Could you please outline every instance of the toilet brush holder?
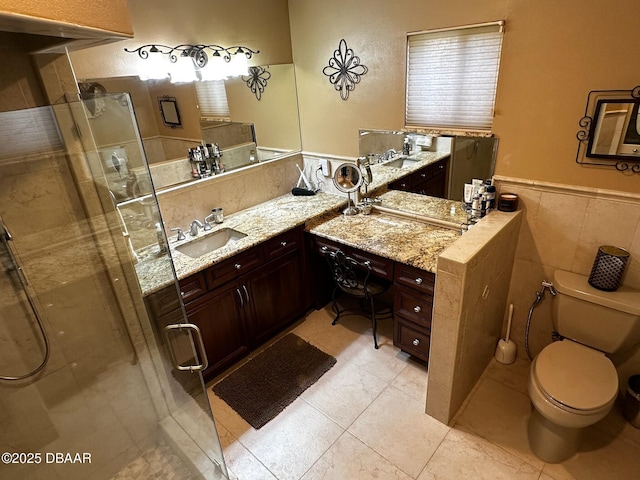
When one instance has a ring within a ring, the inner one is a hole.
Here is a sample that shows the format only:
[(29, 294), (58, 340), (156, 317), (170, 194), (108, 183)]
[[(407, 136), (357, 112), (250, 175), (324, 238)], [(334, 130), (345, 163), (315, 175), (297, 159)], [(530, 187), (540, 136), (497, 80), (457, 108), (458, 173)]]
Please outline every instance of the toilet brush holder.
[(513, 304), (511, 304), (509, 308), (509, 312), (506, 335), (504, 339), (500, 339), (496, 348), (495, 357), (498, 362), (505, 364), (513, 364), (516, 358), (517, 350), (515, 342), (509, 339), (513, 313)]

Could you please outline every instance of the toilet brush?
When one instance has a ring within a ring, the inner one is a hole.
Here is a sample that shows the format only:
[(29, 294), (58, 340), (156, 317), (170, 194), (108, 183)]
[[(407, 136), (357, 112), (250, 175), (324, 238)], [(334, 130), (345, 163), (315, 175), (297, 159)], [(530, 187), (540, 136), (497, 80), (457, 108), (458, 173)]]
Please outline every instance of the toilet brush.
[(510, 364), (514, 362), (516, 358), (516, 346), (515, 342), (509, 339), (512, 321), (513, 311), (513, 304), (510, 304), (509, 309), (506, 337), (499, 340), (495, 353), (496, 360), (504, 364)]

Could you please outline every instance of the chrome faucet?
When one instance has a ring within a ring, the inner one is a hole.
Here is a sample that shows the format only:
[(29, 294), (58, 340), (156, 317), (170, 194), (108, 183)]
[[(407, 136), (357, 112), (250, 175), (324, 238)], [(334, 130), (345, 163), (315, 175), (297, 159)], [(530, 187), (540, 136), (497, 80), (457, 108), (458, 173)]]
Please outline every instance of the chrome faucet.
[(388, 150), (383, 154), (383, 161), (386, 161), (390, 159), (398, 153), (395, 149), (392, 148)]
[(197, 236), (198, 232), (198, 228), (203, 228), (204, 226), (201, 221), (196, 219), (194, 220), (193, 220), (190, 226), (190, 235), (193, 236)]

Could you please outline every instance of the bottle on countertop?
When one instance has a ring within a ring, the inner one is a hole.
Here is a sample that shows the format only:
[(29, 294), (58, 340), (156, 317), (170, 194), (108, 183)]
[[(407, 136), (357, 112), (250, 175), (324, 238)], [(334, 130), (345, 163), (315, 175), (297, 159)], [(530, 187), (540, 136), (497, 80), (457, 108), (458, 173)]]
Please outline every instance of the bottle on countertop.
[(405, 156), (409, 156), (411, 151), (411, 142), (408, 136), (407, 135), (404, 139), (403, 148), (403, 155)]

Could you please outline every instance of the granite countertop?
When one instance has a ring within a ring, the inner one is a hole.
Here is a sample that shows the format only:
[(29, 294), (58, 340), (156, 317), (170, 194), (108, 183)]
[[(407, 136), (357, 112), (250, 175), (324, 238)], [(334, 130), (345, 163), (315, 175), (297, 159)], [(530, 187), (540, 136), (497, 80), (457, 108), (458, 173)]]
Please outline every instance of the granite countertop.
[(424, 270), (435, 273), (439, 254), (461, 236), (461, 231), (439, 227), (420, 221), (408, 219), (388, 213), (381, 213), (374, 209), (370, 215), (337, 216), (320, 224), (307, 228), (310, 233), (354, 247), (367, 252)]
[[(442, 250), (460, 236), (460, 232), (384, 213), (346, 217), (338, 214), (346, 204), (345, 197), (320, 192), (313, 196), (295, 196), (287, 194), (225, 217), (222, 224), (214, 225), (212, 230), (200, 234), (178, 242), (175, 236), (168, 238), (173, 266), (168, 255), (160, 254), (158, 245), (153, 245), (139, 252), (140, 261), (136, 265), (136, 270), (143, 295), (149, 295), (172, 283), (174, 269), (178, 279), (182, 279), (229, 258), (292, 228), (305, 224), (307, 231), (351, 245), (357, 248), (429, 271), (435, 271), (437, 257)], [(460, 224), (466, 219), (460, 203), (406, 192), (390, 191), (381, 196), (383, 206), (419, 215), (434, 217)], [(420, 160), (410, 167), (398, 168), (377, 164), (371, 166), (374, 180), (368, 191), (382, 187), (427, 165), (447, 157), (449, 153), (435, 152), (421, 152), (409, 158)], [(206, 236), (224, 228), (231, 228), (248, 235), (245, 237), (197, 258), (192, 258), (176, 250), (178, 246)]]
[[(313, 196), (295, 196), (287, 194), (225, 217), (222, 224), (214, 225), (212, 230), (200, 234), (196, 237), (190, 237), (187, 231), (185, 240), (178, 242), (175, 236), (168, 238), (174, 267), (178, 279), (182, 279), (263, 242), (277, 235), (323, 215), (333, 215), (346, 205), (346, 198), (320, 192)], [(173, 271), (167, 255), (159, 255), (159, 246), (152, 246), (149, 250), (141, 254), (136, 270), (143, 295), (153, 293), (173, 282)], [(202, 238), (224, 228), (231, 228), (247, 235), (243, 238), (197, 258), (192, 258), (176, 250), (176, 247), (196, 239)]]
[(426, 151), (412, 154), (406, 157), (417, 162), (415, 164), (401, 168), (386, 165), (392, 162), (398, 158), (405, 156), (399, 155), (385, 162), (377, 164), (373, 164), (370, 166), (372, 173), (373, 180), (372, 184), (368, 186), (368, 191), (371, 192), (381, 187), (383, 187), (394, 181), (409, 175), (422, 168), (428, 165), (436, 162), (450, 156), (450, 152), (432, 152)]

